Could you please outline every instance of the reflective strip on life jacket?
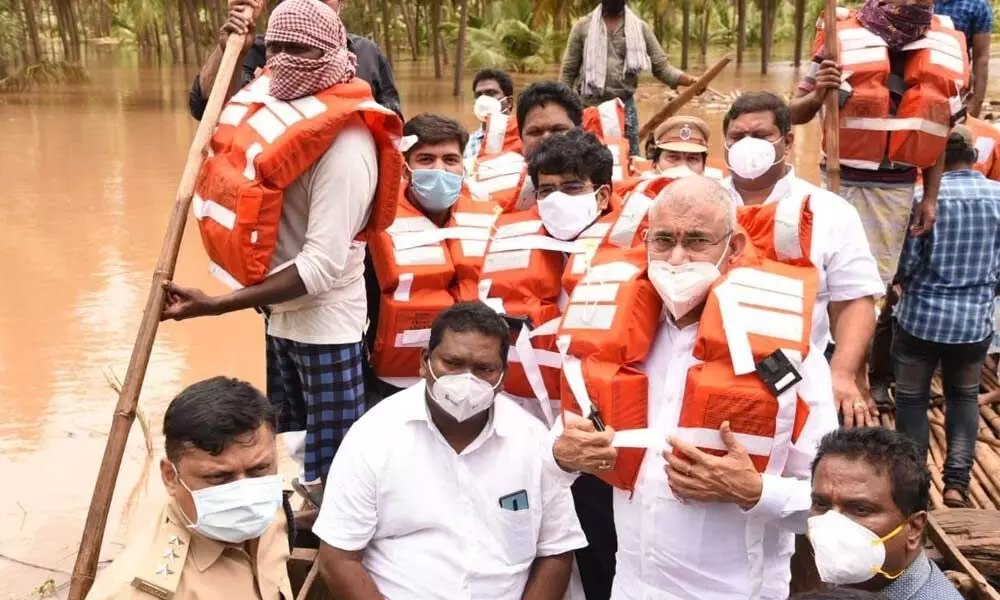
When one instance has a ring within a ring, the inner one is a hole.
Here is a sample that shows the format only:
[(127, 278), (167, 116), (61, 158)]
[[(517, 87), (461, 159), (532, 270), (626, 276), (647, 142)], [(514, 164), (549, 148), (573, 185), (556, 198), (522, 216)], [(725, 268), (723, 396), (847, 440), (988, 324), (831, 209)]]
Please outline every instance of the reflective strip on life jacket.
[(841, 124), (841, 129), (853, 129), (875, 131), (922, 131), (937, 136), (947, 136), (951, 130), (948, 126), (925, 119), (915, 118), (843, 118)]
[(602, 103), (597, 107), (600, 117), (600, 124), (604, 139), (606, 143), (625, 138), (624, 117), (624, 104), (621, 99), (616, 98)]
[(797, 260), (803, 258), (802, 243), (800, 236), (800, 219), (804, 204), (809, 197), (797, 194), (790, 194), (778, 200), (774, 220), (774, 245), (778, 260), (782, 262), (790, 260)]
[(790, 342), (786, 353), (801, 360), (801, 353), (795, 348), (801, 345), (805, 335), (804, 301), (805, 287), (801, 280), (756, 269), (738, 268), (731, 271), (724, 282), (715, 287), (714, 293), (718, 300), (734, 372), (739, 375), (756, 371), (756, 362), (751, 346), (749, 335), (753, 334)]
[(509, 116), (499, 113), (493, 113), (487, 117), (486, 126), (483, 141), (483, 146), (479, 154), (482, 156), (488, 156), (497, 155), (503, 152), (506, 133), (508, 125)]
[(211, 200), (206, 200), (196, 193), (192, 197), (192, 212), (194, 217), (199, 221), (207, 218), (212, 220), (226, 228), (231, 230), (235, 227), (236, 215), (233, 211)]

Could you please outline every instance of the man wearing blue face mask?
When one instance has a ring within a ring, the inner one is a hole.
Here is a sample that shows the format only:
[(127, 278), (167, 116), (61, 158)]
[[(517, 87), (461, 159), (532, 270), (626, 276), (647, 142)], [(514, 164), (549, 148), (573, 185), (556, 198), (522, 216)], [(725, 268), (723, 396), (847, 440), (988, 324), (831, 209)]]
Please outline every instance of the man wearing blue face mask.
[(88, 600), (129, 600), (161, 598), (218, 600), (226, 599), (287, 600), (293, 598), (286, 567), (290, 555), (287, 514), (283, 509), (281, 477), (277, 474), (278, 459), (275, 438), (274, 412), (269, 401), (248, 383), (218, 376), (189, 386), (172, 401), (164, 415), (165, 457), (160, 462), (160, 473), (169, 497), (158, 518), (134, 538), (111, 566), (100, 574), (88, 596)]
[(510, 333), (504, 319), (479, 302), (457, 304), (438, 315), (431, 327), (427, 348), (420, 353), (420, 382), (381, 402), (354, 425), (331, 466), (331, 480), (339, 484), (327, 486), (320, 515), (313, 530), (321, 540), (320, 571), (332, 595), (341, 600), (397, 599), (448, 600), (466, 598), (562, 600), (569, 583), (573, 551), (587, 544), (575, 514), (569, 488), (552, 462), (551, 443), (544, 427), (500, 393), (506, 372)]
[(490, 227), (496, 215), (494, 204), (472, 194), (466, 186), (462, 154), (469, 135), (456, 120), (436, 114), (425, 113), (416, 116), (405, 124), (402, 149), (405, 159), (404, 184), (397, 204), (395, 221), (387, 230), (371, 238), (365, 273), (369, 321), (366, 338), (369, 359), (365, 366), (366, 383), (371, 401), (377, 401), (412, 385), (419, 377), (420, 351), (426, 345), (430, 320), (456, 301), (477, 299), (477, 283)]

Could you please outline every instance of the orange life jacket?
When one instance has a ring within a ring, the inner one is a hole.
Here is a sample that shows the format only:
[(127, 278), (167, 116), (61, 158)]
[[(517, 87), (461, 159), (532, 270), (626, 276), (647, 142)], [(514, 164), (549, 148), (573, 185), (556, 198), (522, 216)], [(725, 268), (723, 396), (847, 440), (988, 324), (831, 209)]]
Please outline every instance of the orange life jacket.
[[(402, 387), (419, 377), (420, 355), (429, 340), (431, 324), (438, 314), (458, 300), (476, 300), (475, 288), (491, 226), (496, 213), (491, 203), (474, 200), (464, 188), (445, 227), (438, 227), (428, 219), (401, 193), (397, 206), (396, 218), (386, 230), (375, 235), (370, 241), (370, 252), (381, 292), (379, 317), (372, 355), (373, 368), (378, 376)], [(468, 279), (474, 275), (475, 279), (469, 292)]]
[(629, 179), (615, 185), (615, 192), (623, 196), (622, 208), (603, 245), (621, 248), (630, 248), (637, 245), (644, 245), (644, 239), (648, 224), (648, 211), (653, 204), (657, 195), (675, 179), (663, 175), (644, 179)]
[(804, 426), (809, 413), (808, 403), (801, 398), (796, 385), (776, 397), (755, 372), (755, 364), (781, 349), (802, 374), (803, 359), (809, 354), (812, 314), (818, 289), (818, 274), (813, 267), (797, 267), (764, 259), (750, 259), (731, 270), (713, 286), (701, 316), (693, 356), (702, 361), (688, 370), (676, 436), (704, 451), (721, 456), (727, 452), (718, 430), (727, 420), (736, 438), (747, 450), (757, 470), (763, 473), (782, 474), (789, 451)]
[(756, 205), (744, 205), (737, 208), (738, 223), (747, 234), (756, 252), (763, 258), (798, 266), (809, 267), (813, 264), (810, 259), (812, 243), (813, 217), (810, 207), (810, 196), (800, 196), (790, 195), (771, 203)]
[[(491, 201), (502, 207), (505, 212), (511, 212), (517, 209), (518, 201), (526, 191), (525, 186), (527, 179), (527, 163), (522, 155), (519, 134), (517, 145), (512, 142), (511, 135), (517, 132), (516, 117), (490, 114), (487, 121), (487, 137), (491, 136), (491, 125), (493, 138), (487, 150), (481, 150), (470, 172), (470, 186), (478, 194), (488, 195)], [(627, 137), (624, 136), (625, 120), (624, 104), (618, 99), (613, 99), (595, 107), (589, 107), (583, 110), (582, 128), (596, 135), (612, 153), (614, 163), (613, 182), (621, 181), (628, 175), (629, 147)], [(488, 144), (484, 138), (484, 147)]]
[(972, 117), (968, 117), (965, 124), (973, 133), (975, 146), (978, 151), (978, 158), (973, 168), (988, 178), (1000, 182), (1000, 130), (990, 123)]
[[(618, 429), (645, 428), (648, 416), (648, 378), (638, 367), (650, 351), (662, 311), (660, 297), (646, 275), (646, 247), (639, 245), (628, 248), (605, 247), (599, 250), (590, 269), (571, 295), (559, 328), (557, 345), (564, 357), (560, 399), (563, 410), (582, 414), (581, 405), (595, 406), (606, 423)], [(632, 489), (643, 458), (643, 449), (620, 448), (614, 470), (600, 476), (610, 484), (623, 489)]]
[(488, 116), (484, 126), (484, 138), (476, 158), (482, 160), (508, 152), (521, 153), (522, 146), (516, 117), (511, 115), (495, 113)]
[(402, 169), (402, 159), (394, 144), (401, 134), (401, 122), (398, 115), (376, 103), (366, 82), (356, 79), (348, 83), (334, 86), (315, 95), (285, 102), (268, 95), (269, 77), (265, 72), (232, 98), (223, 111), (211, 141), (209, 155), (198, 175), (192, 206), (214, 273), (234, 287), (252, 285), (266, 279), (276, 247), (285, 189), (314, 164), (330, 147), (341, 130), (357, 114), (375, 138), (379, 167), (378, 185), (366, 230), (368, 236), (384, 230), (394, 219)]
[[(884, 160), (924, 168), (932, 166), (944, 150), (954, 116), (960, 111), (962, 90), (969, 87), (970, 71), (965, 36), (954, 28), (949, 17), (935, 15), (930, 29), (924, 37), (902, 48), (907, 54), (902, 85), (906, 87), (896, 111), (891, 112), (890, 95), (891, 69), (888, 49), (884, 40), (863, 27), (856, 17), (856, 12), (838, 9), (838, 62), (847, 76), (844, 89), (850, 89), (850, 94), (840, 110), (840, 159), (842, 164), (856, 168), (875, 170)], [(820, 16), (813, 55), (822, 55), (825, 39)]]
[(479, 284), (480, 299), (502, 314), (528, 318), (535, 330), (520, 332), (510, 354), (505, 389), (509, 394), (523, 398), (538, 398), (547, 419), (552, 422), (549, 400), (558, 398), (561, 361), (555, 346), (555, 334), (566, 295), (586, 273), (589, 262), (617, 217), (620, 207), (619, 200), (612, 195), (609, 211), (572, 241), (563, 241), (550, 237), (545, 229), (536, 206), (524, 211), (499, 215), (495, 225), (494, 234), (487, 247)]

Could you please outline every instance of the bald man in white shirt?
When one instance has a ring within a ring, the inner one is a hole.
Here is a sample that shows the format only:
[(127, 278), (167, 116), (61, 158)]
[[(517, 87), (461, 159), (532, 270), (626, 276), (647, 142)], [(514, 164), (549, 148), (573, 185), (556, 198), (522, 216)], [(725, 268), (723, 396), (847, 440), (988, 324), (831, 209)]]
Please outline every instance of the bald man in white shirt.
[[(725, 422), (716, 437), (726, 455), (716, 457), (685, 441), (680, 416), (692, 368), (702, 362), (694, 356), (705, 299), (699, 305), (681, 308), (676, 301), (665, 302), (667, 309), (642, 370), (649, 376), (647, 421), (652, 437), (667, 441), (682, 457), (649, 442), (633, 490), (614, 490), (614, 516), (618, 539), (617, 565), (612, 600), (743, 600), (760, 598), (766, 582), (766, 568), (783, 560), (786, 571), (789, 557), (779, 555), (765, 543), (769, 529), (804, 533), (810, 505), (810, 466), (820, 437), (838, 426), (832, 400), (828, 366), (821, 349), (805, 340), (810, 349), (800, 365), (805, 390), (798, 394), (808, 405), (809, 413), (798, 436), (782, 443), (776, 436), (770, 451), (772, 456), (787, 450), (787, 459), (779, 472), (759, 472), (743, 442), (753, 437), (734, 433)], [(744, 265), (748, 236), (736, 226), (736, 210), (727, 192), (716, 182), (702, 176), (691, 176), (666, 187), (651, 208), (647, 245), (650, 261), (666, 261), (675, 268), (692, 262), (713, 264), (723, 276)], [(567, 417), (566, 427), (553, 444), (553, 454), (563, 471), (601, 473), (615, 463), (616, 451), (607, 432), (597, 433), (589, 420)], [(654, 283), (665, 300), (670, 292), (653, 278)]]

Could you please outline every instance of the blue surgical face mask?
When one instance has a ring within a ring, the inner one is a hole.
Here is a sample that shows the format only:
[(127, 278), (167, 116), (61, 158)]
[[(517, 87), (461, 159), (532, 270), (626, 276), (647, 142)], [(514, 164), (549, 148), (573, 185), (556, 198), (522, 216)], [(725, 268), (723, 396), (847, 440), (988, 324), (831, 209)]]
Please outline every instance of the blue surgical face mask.
[(177, 467), (173, 465), (177, 479), (192, 496), (197, 514), (197, 522), (191, 522), (189, 516), (183, 515), (189, 522), (188, 527), (206, 537), (218, 541), (235, 544), (260, 537), (271, 524), (282, 502), (282, 481), (279, 475), (240, 479), (229, 483), (192, 491), (180, 477)]
[(441, 169), (411, 169), (410, 187), (416, 200), (422, 207), (431, 212), (442, 212), (448, 210), (457, 200), (461, 190), (464, 176)]

